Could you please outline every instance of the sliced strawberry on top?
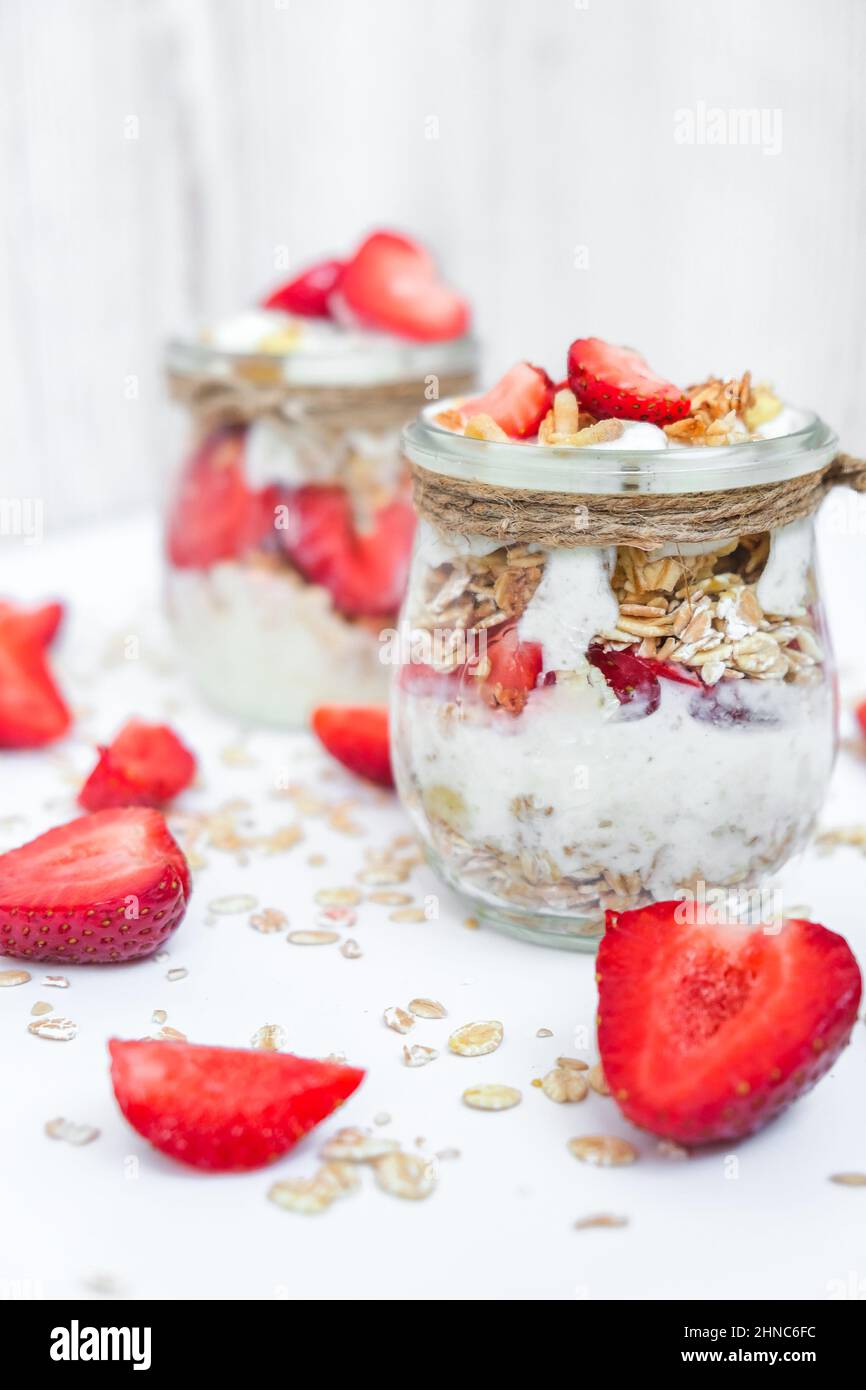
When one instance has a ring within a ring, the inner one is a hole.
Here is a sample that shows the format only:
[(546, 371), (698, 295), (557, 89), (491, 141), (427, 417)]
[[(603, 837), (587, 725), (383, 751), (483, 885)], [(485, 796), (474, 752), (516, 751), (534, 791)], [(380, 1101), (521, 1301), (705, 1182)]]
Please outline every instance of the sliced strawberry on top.
[(71, 714), (51, 672), (45, 649), (55, 634), (62, 615), (61, 604), (49, 604), (31, 611), (6, 602), (0, 605), (0, 748), (37, 748), (64, 735), (71, 725)]
[(625, 913), (607, 913), (607, 928), (598, 952), (599, 1008), (598, 1035), (603, 1071), (614, 1098), (628, 1119), (655, 1134), (691, 1145), (740, 1138), (758, 1129), (810, 1088), (832, 1065), (848, 1041), (857, 1016), (862, 984), (858, 964), (844, 939), (818, 924), (792, 919), (767, 929), (693, 924), (700, 905), (668, 901)]
[(236, 558), (267, 535), (268, 526), (273, 527), (273, 515), (268, 519), (259, 494), (249, 488), (245, 479), (243, 457), (245, 430), (233, 427), (218, 430), (205, 439), (187, 462), (169, 518), (167, 538), (168, 557), (173, 565), (180, 568), (205, 568), (222, 560)]
[(336, 290), (331, 297), (331, 306), (337, 317), (346, 317), (362, 325), (420, 341), (446, 340), (462, 336), (468, 328), (469, 312), (465, 299), (439, 280), (435, 264), (429, 254), (421, 245), (399, 234), (381, 231), (368, 237), (345, 267)]
[(344, 706), (330, 705), (317, 707), (313, 712), (311, 721), (312, 729), (326, 750), (352, 772), (385, 787), (394, 787), (394, 780), (391, 765), (388, 711), (386, 706)]
[(653, 373), (642, 356), (630, 349), (614, 346), (596, 338), (576, 339), (570, 346), (568, 356), (568, 377), (571, 388), (582, 406), (597, 417), (648, 421), (660, 425), (678, 420), (688, 414), (690, 406), (688, 398), (678, 387)]
[(274, 1162), (345, 1101), (358, 1088), (366, 1073), (356, 1068), (274, 1052), (145, 1040), (129, 1041), (110, 1040), (112, 1087), (121, 1110), (132, 1127), (158, 1150), (193, 1167), (214, 1171), (247, 1171)]
[(338, 485), (306, 485), (295, 490), (288, 501), (289, 523), (279, 536), (292, 563), (309, 582), (323, 586), (330, 594), (336, 609), (347, 616), (380, 616), (393, 614), (399, 607), (405, 588), (415, 527), (415, 516), (410, 503), (395, 498), (375, 512), (370, 530), (357, 531), (348, 492)]
[(338, 284), (345, 264), (342, 260), (330, 259), (312, 265), (291, 280), (273, 290), (262, 301), (262, 307), (310, 317), (330, 317), (328, 299)]
[(81, 789), (77, 800), (86, 810), (95, 811), (106, 807), (139, 805), (158, 806), (168, 802), (190, 784), (196, 772), (196, 758), (168, 726), (151, 724), (132, 718), (122, 728), (109, 746), (100, 746), (98, 762)]
[(101, 810), (54, 828), (22, 846), (0, 856), (0, 955), (67, 963), (106, 963), (145, 957), (157, 950), (182, 921), (192, 887), (186, 859), (158, 810), (140, 808)]
[(551, 379), (543, 369), (525, 361), (516, 364), (486, 393), (461, 404), (460, 413), (465, 421), (478, 414), (488, 415), (511, 437), (522, 438), (536, 434), (543, 419), (552, 405), (554, 389)]

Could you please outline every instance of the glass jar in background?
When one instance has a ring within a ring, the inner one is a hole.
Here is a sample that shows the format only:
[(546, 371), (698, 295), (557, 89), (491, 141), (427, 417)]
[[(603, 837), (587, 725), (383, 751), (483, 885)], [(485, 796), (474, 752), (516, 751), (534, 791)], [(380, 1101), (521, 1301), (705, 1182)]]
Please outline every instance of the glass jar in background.
[(180, 654), (196, 684), (211, 703), (238, 718), (278, 726), (298, 726), (318, 703), (371, 703), (386, 699), (388, 670), (380, 661), (379, 630), (393, 625), (404, 591), (415, 524), (399, 430), (425, 400), (469, 389), (475, 376), (476, 349), (471, 339), (407, 344), (381, 334), (338, 333), (327, 324), (307, 348), (274, 340), (265, 351), (233, 351), (192, 341), (170, 343), (167, 363), (172, 395), (188, 410), (189, 442), (170, 501), (166, 528), (167, 602)]
[[(676, 495), (685, 522), (709, 494), (812, 475), (834, 458), (837, 440), (816, 417), (804, 414), (791, 435), (722, 447), (655, 450), (579, 449), (466, 437), (440, 427), (429, 409), (406, 432), (407, 455), (423, 475), (417, 497), (421, 514), (400, 628), (400, 659), (392, 685), (392, 751), (398, 790), (434, 867), (482, 919), (532, 941), (579, 949), (593, 948), (606, 912), (723, 889), (764, 896), (772, 875), (807, 843), (827, 788), (836, 752), (834, 672), (816, 570), (812, 516), (766, 530), (750, 526), (748, 500), (737, 533), (721, 540), (669, 542), (648, 551), (628, 544), (588, 544), (586, 501), (631, 494)], [(574, 542), (554, 545), (534, 542), (526, 529), (514, 540), (509, 496), (524, 498), (554, 493), (564, 513), (574, 501)], [(461, 485), (444, 507), (424, 505), (438, 482)], [(472, 533), (472, 517), (483, 515), (492, 532), (497, 511), (503, 523), (497, 534)]]

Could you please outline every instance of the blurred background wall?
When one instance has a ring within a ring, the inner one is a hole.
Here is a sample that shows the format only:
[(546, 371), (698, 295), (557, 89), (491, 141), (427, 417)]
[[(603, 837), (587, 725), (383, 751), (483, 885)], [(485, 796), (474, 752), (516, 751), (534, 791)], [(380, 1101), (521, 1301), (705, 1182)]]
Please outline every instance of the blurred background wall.
[[(132, 510), (158, 494), (166, 463), (168, 429), (158, 360), (166, 332), (241, 306), (283, 275), (274, 266), (348, 250), (366, 229), (389, 223), (430, 240), (451, 281), (472, 293), (489, 375), (528, 355), (560, 375), (568, 341), (589, 332), (641, 347), (658, 370), (681, 380), (750, 367), (798, 403), (814, 404), (839, 427), (848, 448), (866, 450), (866, 81), (866, 3), (858, 0), (293, 0), (2, 0), (0, 10), (0, 185), (3, 209), (0, 281), (0, 495), (47, 496), (49, 529)], [(758, 113), (748, 126), (717, 122), (737, 110)]]

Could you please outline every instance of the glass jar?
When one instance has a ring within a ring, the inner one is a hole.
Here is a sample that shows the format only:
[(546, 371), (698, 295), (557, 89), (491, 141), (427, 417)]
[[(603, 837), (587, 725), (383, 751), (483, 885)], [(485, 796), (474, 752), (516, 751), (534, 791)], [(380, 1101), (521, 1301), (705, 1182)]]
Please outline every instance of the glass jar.
[[(748, 504), (739, 507), (742, 523), (726, 540), (666, 542), (649, 551), (627, 544), (587, 544), (587, 502), (631, 494), (676, 495), (684, 519), (697, 514), (707, 494), (808, 477), (834, 458), (837, 440), (815, 416), (800, 415), (793, 435), (723, 447), (633, 451), (560, 447), (470, 439), (440, 428), (428, 410), (405, 433), (407, 455), (427, 478), (459, 481), (468, 515), (484, 514), (490, 534), (467, 533), (423, 519), (417, 531), (392, 686), (392, 745), (397, 788), (434, 867), (480, 917), (530, 941), (590, 950), (603, 929), (604, 911), (728, 890), (765, 899), (771, 878), (808, 840), (828, 785), (836, 749), (835, 679), (817, 577), (812, 516), (772, 529), (750, 528)], [(502, 488), (554, 494), (565, 509), (573, 499), (575, 544), (551, 546), (509, 536), (514, 515), (502, 502)]]
[(400, 429), (425, 400), (471, 387), (477, 352), (471, 339), (411, 345), (379, 334), (347, 334), (344, 342), (316, 351), (230, 352), (183, 340), (170, 343), (167, 364), (172, 395), (187, 408), (192, 434), (169, 505), (166, 528), (167, 604), (181, 656), (198, 687), (213, 705), (241, 719), (290, 728), (305, 722), (311, 709), (320, 703), (377, 703), (387, 698), (387, 669), (379, 660), (381, 626), (393, 624), (404, 590), (414, 528), (406, 462), (400, 446)]

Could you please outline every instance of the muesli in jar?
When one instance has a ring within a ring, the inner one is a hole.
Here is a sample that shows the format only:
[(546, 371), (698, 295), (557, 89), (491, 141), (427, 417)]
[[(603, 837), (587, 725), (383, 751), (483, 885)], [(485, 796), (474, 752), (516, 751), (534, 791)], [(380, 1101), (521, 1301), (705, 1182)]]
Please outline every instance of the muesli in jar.
[(815, 566), (812, 514), (833, 481), (866, 485), (827, 427), (809, 411), (796, 410), (749, 376), (712, 378), (682, 390), (655, 376), (638, 354), (587, 338), (571, 344), (567, 378), (557, 387), (541, 368), (521, 362), (484, 396), (431, 405), (405, 433), (420, 515), (392, 690), (392, 744), (397, 787), (434, 864), (483, 917), (531, 939), (584, 948), (600, 934), (605, 911), (725, 889), (765, 895), (774, 874), (807, 842), (828, 784), (835, 753), (834, 673)]
[(196, 340), (171, 343), (167, 363), (172, 393), (190, 412), (193, 436), (169, 509), (166, 532), (169, 610), (181, 654), (196, 682), (212, 703), (244, 719), (289, 726), (300, 724), (317, 703), (384, 699), (388, 673), (379, 660), (379, 628), (393, 623), (404, 592), (414, 528), (407, 465), (400, 446), (400, 429), (425, 401), (468, 389), (474, 380), (475, 347), (468, 335), (467, 302), (439, 280), (432, 258), (420, 245), (394, 233), (375, 232), (350, 259), (319, 263), (271, 293), (260, 306), (221, 322)]

